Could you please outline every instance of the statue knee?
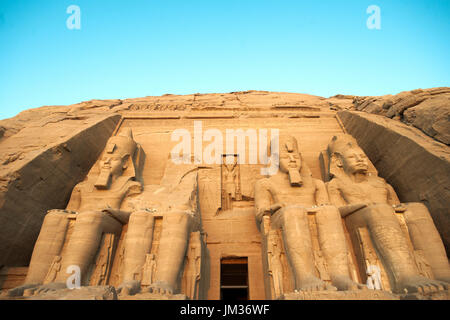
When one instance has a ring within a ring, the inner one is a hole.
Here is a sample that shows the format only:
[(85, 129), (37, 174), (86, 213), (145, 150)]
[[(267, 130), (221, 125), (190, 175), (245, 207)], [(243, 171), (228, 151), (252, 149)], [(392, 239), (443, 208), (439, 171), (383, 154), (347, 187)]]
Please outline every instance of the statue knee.
[(318, 222), (322, 225), (327, 224), (334, 224), (332, 225), (340, 224), (342, 223), (341, 218), (341, 216), (339, 211), (336, 206), (326, 205), (328, 206), (323, 206), (319, 207), (316, 214), (316, 218)]
[(62, 219), (66, 219), (68, 214), (54, 210), (50, 210), (46, 215), (44, 219), (44, 223), (46, 223), (54, 221), (58, 221)]
[(330, 205), (319, 206), (318, 212), (331, 217), (339, 217), (340, 219), (340, 214), (338, 209), (336, 206)]
[(305, 209), (304, 207), (296, 206), (289, 206), (291, 207), (286, 207), (282, 209), (281, 209), (280, 213), (283, 223), (290, 223), (293, 219), (297, 219), (303, 217), (305, 214)]
[(168, 220), (178, 221), (181, 222), (186, 221), (190, 218), (190, 214), (183, 210), (175, 210), (177, 211), (172, 211), (167, 214), (166, 216)]
[(135, 211), (137, 212), (133, 212), (130, 216), (129, 223), (138, 223), (146, 221), (151, 215), (149, 212), (143, 211)]
[(369, 205), (367, 209), (363, 209), (365, 213), (365, 219), (370, 222), (381, 223), (385, 225), (388, 225), (392, 224), (396, 226), (399, 225), (398, 219), (395, 215), (395, 210), (391, 205), (385, 204), (372, 204), (374, 205)]
[(422, 203), (418, 202), (415, 202), (411, 203), (404, 203), (403, 206), (404, 204), (407, 208), (407, 211), (414, 212), (421, 215), (425, 216), (429, 216), (429, 211), (427, 207)]
[(416, 203), (406, 203), (404, 204), (407, 209), (404, 214), (407, 222), (410, 223), (418, 222), (420, 221), (424, 222), (425, 221), (434, 223), (429, 211), (427, 207), (423, 204), (419, 202), (414, 202)]
[(96, 211), (87, 211), (78, 214), (76, 221), (77, 224), (83, 223), (84, 224), (93, 224), (91, 225), (99, 224), (101, 223), (104, 213)]

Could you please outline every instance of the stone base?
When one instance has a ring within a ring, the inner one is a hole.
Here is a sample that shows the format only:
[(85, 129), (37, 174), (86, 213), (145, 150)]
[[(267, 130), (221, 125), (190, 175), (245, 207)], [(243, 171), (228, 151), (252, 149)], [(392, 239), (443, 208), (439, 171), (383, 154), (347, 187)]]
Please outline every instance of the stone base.
[(118, 299), (121, 300), (188, 300), (187, 296), (183, 294), (168, 295), (158, 294), (146, 292), (147, 293), (140, 293), (133, 295), (119, 295)]
[(61, 289), (35, 295), (12, 298), (10, 299), (19, 300), (117, 300), (118, 298), (115, 288), (112, 286), (91, 286), (87, 287), (82, 287), (78, 289)]
[(450, 290), (444, 290), (446, 291), (442, 291), (426, 294), (419, 294), (421, 293), (402, 295), (401, 298), (403, 300), (450, 300)]
[(290, 293), (285, 293), (279, 300), (400, 300), (399, 296), (386, 291), (376, 290), (353, 290), (351, 291), (323, 291), (307, 292), (302, 291)]

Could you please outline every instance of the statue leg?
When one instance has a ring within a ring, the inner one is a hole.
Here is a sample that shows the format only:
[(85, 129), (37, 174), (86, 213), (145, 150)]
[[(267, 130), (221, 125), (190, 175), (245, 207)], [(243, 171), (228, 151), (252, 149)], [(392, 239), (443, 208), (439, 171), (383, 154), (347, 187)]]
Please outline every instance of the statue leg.
[(394, 279), (394, 291), (400, 293), (404, 293), (405, 288), (408, 292), (430, 292), (444, 289), (443, 285), (437, 281), (433, 281), (420, 275), (414, 259), (392, 207), (386, 204), (376, 204), (360, 210), (357, 214), (362, 214), (366, 223), (377, 250), (381, 255), (383, 262)]
[(151, 250), (153, 232), (154, 218), (150, 213), (143, 211), (139, 211), (131, 214), (129, 219), (128, 228), (125, 240), (125, 251), (123, 265), (123, 282), (119, 289), (127, 288), (128, 294), (132, 294), (139, 289), (139, 285), (140, 281), (134, 276), (141, 273), (142, 268), (145, 263), (146, 256)]
[(422, 250), (428, 263), (429, 263), (433, 272), (435, 278), (439, 280), (445, 281), (450, 283), (450, 269), (448, 260), (442, 240), (430, 215), (428, 209), (421, 203), (406, 203), (407, 210), (405, 213), (405, 219), (408, 227), (411, 240), (416, 250)]
[(165, 294), (171, 294), (174, 292), (179, 273), (183, 264), (184, 259), (187, 247), (191, 219), (188, 214), (181, 212), (172, 212), (167, 214), (163, 218), (161, 235), (157, 257), (157, 268), (155, 276), (155, 281), (149, 288), (150, 292)]
[(86, 283), (90, 264), (92, 263), (100, 244), (103, 233), (113, 233), (119, 236), (121, 231), (122, 225), (119, 221), (102, 212), (89, 211), (78, 214), (72, 234), (67, 245), (67, 250), (62, 259), (62, 267), (56, 279), (56, 282), (65, 282), (69, 274), (66, 273), (67, 268), (72, 265), (79, 267), (81, 272), (81, 282), (82, 284)]
[(277, 228), (281, 227), (284, 242), (288, 258), (293, 270), (297, 290), (313, 291), (318, 290), (327, 290), (327, 284), (318, 278), (315, 274), (315, 268), (310, 231), (305, 208), (292, 206), (279, 210), (272, 218), (272, 223), (273, 227)]
[(316, 215), (316, 219), (318, 228), (319, 242), (320, 246), (325, 258), (333, 285), (334, 285), (340, 290), (345, 290), (362, 289), (366, 286), (353, 281), (350, 277), (348, 254), (348, 250), (340, 213), (336, 207), (332, 206), (321, 206)]
[(23, 285), (7, 291), (6, 295), (11, 296), (23, 296), (25, 289), (33, 290), (40, 284), (42, 284), (48, 272), (54, 257), (60, 254), (63, 245), (69, 222), (67, 214), (60, 212), (52, 211), (46, 215), (33, 251), (26, 278)]
[(55, 256), (59, 255), (63, 246), (65, 237), (69, 223), (69, 219), (67, 218), (67, 214), (60, 212), (52, 211), (46, 215), (38, 238), (35, 245), (31, 259), (26, 279), (24, 284), (33, 284), (31, 283), (41, 284), (43, 281)]

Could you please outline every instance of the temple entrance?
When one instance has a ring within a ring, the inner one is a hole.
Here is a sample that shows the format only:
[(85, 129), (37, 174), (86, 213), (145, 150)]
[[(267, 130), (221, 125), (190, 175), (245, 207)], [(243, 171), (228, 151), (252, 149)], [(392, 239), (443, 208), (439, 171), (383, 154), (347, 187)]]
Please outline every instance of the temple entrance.
[(223, 258), (221, 261), (221, 275), (220, 279), (221, 283), (220, 289), (221, 293), (220, 296), (221, 300), (229, 300), (240, 301), (249, 299), (248, 272), (248, 260), (247, 256), (242, 258)]

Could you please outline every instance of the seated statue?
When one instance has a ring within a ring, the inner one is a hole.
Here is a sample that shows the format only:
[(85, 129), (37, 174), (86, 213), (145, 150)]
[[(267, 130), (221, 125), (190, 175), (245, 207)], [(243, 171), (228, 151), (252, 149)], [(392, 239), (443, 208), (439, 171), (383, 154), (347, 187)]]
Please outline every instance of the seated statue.
[[(393, 188), (381, 178), (368, 172), (368, 158), (350, 135), (346, 135), (342, 137), (334, 137), (328, 147), (328, 151), (331, 180), (327, 186), (331, 203), (337, 206), (349, 229), (362, 228), (367, 228), (375, 248), (393, 283), (393, 291), (397, 293), (411, 292), (431, 292), (447, 288), (450, 280), (450, 271), (447, 256), (441, 239), (426, 207), (420, 203), (412, 203), (400, 204)], [(413, 251), (408, 244), (408, 240), (394, 211), (404, 211), (405, 220), (414, 249), (421, 250), (431, 267), (435, 280), (427, 278), (421, 275), (416, 264)]]
[[(119, 237), (122, 231), (122, 226), (128, 222), (130, 213), (120, 209), (124, 199), (133, 194), (139, 194), (142, 190), (141, 182), (136, 181), (136, 167), (134, 161), (134, 156), (138, 148), (130, 129), (122, 135), (114, 136), (109, 139), (100, 161), (98, 169), (94, 167), (83, 182), (78, 183), (74, 188), (66, 210), (50, 210), (45, 217), (40, 233), (35, 245), (24, 286), (11, 290), (10, 295), (21, 295), (25, 289), (32, 290), (37, 288), (37, 292), (66, 287), (66, 279), (71, 275), (66, 272), (69, 266), (79, 266), (82, 285), (88, 285), (88, 280), (89, 269), (97, 253), (103, 234), (114, 234)], [(76, 218), (71, 236), (66, 238), (69, 225), (69, 218)], [(53, 271), (55, 262), (59, 262), (57, 271)], [(50, 280), (48, 275), (50, 267), (52, 270)], [(100, 174), (93, 174), (98, 170)]]
[[(183, 271), (184, 263), (191, 233), (200, 230), (200, 216), (197, 204), (197, 167), (193, 165), (175, 164), (168, 160), (164, 176), (160, 184), (156, 185), (145, 185), (145, 191), (130, 202), (134, 209), (130, 217), (128, 228), (124, 243), (125, 251), (123, 262), (122, 282), (117, 291), (122, 295), (131, 295), (141, 292), (147, 292), (166, 295), (174, 294), (178, 290), (179, 278)], [(156, 256), (156, 266), (151, 279), (143, 279), (144, 275), (142, 271), (146, 261), (146, 257), (151, 253), (155, 221), (157, 217), (162, 218), (161, 232)], [(143, 287), (146, 282), (151, 282), (148, 287)]]
[[(279, 166), (279, 171), (273, 176), (259, 180), (255, 186), (255, 196), (256, 218), (259, 226), (264, 215), (270, 216), (272, 229), (281, 229), (288, 260), (294, 275), (295, 283), (295, 290), (313, 291), (318, 290), (349, 290), (365, 288), (364, 286), (353, 281), (350, 277), (346, 240), (340, 215), (336, 207), (330, 205), (326, 188), (323, 182), (312, 177), (308, 167), (303, 161), (298, 149), (297, 141), (294, 137), (280, 137)], [(316, 276), (316, 268), (307, 213), (315, 213), (317, 222), (318, 234), (320, 248), (326, 261), (333, 286), (331, 286)]]

